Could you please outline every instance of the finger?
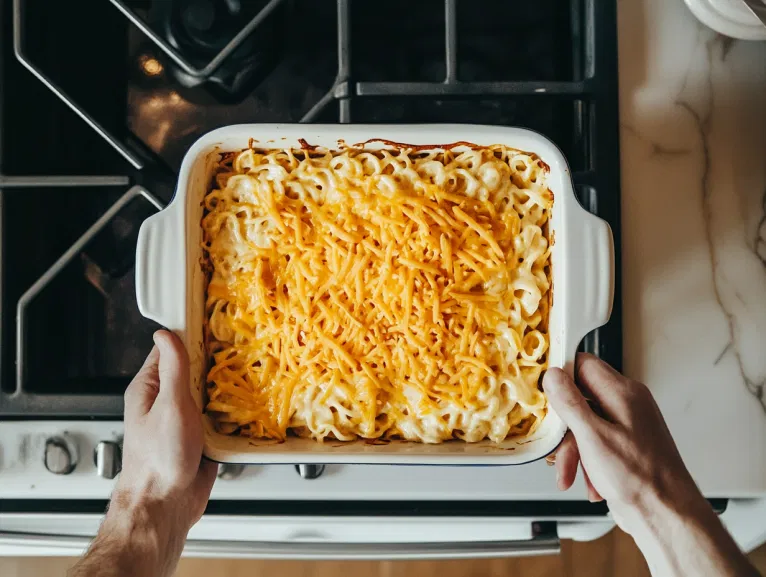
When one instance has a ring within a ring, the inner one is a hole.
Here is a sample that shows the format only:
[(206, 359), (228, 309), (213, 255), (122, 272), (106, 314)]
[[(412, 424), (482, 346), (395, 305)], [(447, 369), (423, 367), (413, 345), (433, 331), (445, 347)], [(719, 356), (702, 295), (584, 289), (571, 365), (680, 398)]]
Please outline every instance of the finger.
[(557, 368), (550, 368), (546, 373), (543, 379), (543, 388), (552, 407), (573, 432), (576, 437), (596, 427), (601, 419), (592, 411), (586, 400), (572, 380), (565, 372)]
[(556, 452), (556, 458), (555, 462), (557, 477), (557, 486), (559, 490), (564, 491), (568, 490), (572, 485), (576, 477), (579, 461), (579, 452), (575, 438), (569, 430)]
[(593, 399), (606, 417), (610, 420), (620, 421), (625, 416), (627, 407), (627, 398), (626, 393), (629, 381), (604, 361), (593, 355), (585, 353), (579, 353), (577, 357), (577, 367), (575, 372), (578, 385), (585, 395)]
[(156, 346), (151, 350), (140, 369), (126, 389), (124, 395), (124, 410), (126, 420), (130, 422), (146, 414), (152, 407), (159, 391), (159, 383), (158, 366), (160, 354)]
[(603, 501), (603, 498), (593, 484), (588, 475), (584, 466), (583, 469), (583, 474), (588, 493), (588, 500), (591, 502), (598, 502)]
[(184, 400), (190, 396), (189, 385), (189, 364), (187, 352), (181, 340), (172, 332), (161, 330), (154, 333), (154, 340), (159, 350), (159, 365), (158, 369), (160, 385), (159, 396), (170, 400)]

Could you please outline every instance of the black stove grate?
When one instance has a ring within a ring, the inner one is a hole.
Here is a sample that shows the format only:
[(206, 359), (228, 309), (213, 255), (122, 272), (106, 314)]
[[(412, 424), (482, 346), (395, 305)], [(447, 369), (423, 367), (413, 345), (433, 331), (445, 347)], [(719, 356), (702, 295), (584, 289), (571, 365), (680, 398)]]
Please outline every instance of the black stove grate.
[[(620, 257), (620, 219), (616, 15), (616, 0), (539, 0), (532, 5), (498, 0), (390, 0), (385, 6), (357, 0), (261, 0), (219, 3), (234, 12), (220, 17), (206, 9), (206, 2), (123, 0), (50, 3), (45, 0), (0, 0), (0, 210), (2, 214), (0, 276), (0, 417), (121, 417), (124, 388), (150, 346), (154, 325), (137, 315), (132, 283), (135, 240), (140, 221), (171, 198), (180, 158), (197, 136), (217, 126), (241, 122), (459, 122), (525, 126), (540, 131), (557, 143), (569, 160), (582, 205), (610, 223)], [(585, 339), (582, 346), (619, 368), (622, 363), (621, 279), (618, 260), (613, 319)]]

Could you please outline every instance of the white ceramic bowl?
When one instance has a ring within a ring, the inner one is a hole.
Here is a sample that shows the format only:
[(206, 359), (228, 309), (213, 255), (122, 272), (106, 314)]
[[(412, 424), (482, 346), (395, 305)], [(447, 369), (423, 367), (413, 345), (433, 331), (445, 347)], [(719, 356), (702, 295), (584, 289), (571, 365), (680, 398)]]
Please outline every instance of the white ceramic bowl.
[[(555, 196), (549, 228), (554, 239), (551, 256), (553, 296), (549, 325), (550, 338), (549, 363), (572, 373), (576, 349), (583, 336), (608, 320), (612, 307), (614, 262), (612, 233), (607, 223), (583, 209), (575, 198), (569, 167), (561, 152), (551, 141), (539, 134), (525, 129), (471, 125), (252, 125), (222, 127), (201, 137), (188, 151), (181, 166), (176, 194), (168, 207), (144, 221), (138, 239), (136, 273), (137, 300), (141, 314), (178, 333), (190, 353), (190, 381), (193, 397), (200, 407), (204, 407), (206, 360), (203, 344), (204, 276), (200, 264), (202, 257), (201, 204), (221, 152), (244, 150), (252, 137), (260, 148), (300, 147), (299, 139), (329, 149), (337, 149), (340, 140), (350, 144), (376, 139), (419, 145), (435, 145), (463, 141), (484, 145), (501, 144), (537, 154), (550, 167), (549, 186)], [(453, 441), (437, 445), (402, 442), (375, 445), (363, 441), (318, 443), (310, 439), (288, 438), (284, 444), (217, 434), (209, 417), (204, 415), (205, 455), (215, 461), (234, 463), (362, 463), (500, 465), (527, 463), (545, 456), (557, 447), (567, 430), (565, 425), (551, 409), (533, 435), (496, 444), (488, 441), (473, 443)], [(387, 148), (383, 143), (371, 143), (366, 149)]]

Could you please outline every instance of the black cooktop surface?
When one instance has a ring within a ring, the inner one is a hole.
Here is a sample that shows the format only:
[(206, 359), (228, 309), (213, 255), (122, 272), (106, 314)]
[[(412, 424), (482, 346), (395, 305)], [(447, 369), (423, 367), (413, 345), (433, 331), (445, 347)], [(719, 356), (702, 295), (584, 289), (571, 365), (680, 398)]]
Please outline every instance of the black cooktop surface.
[[(171, 199), (176, 173), (185, 150), (198, 136), (218, 126), (242, 122), (479, 123), (528, 127), (549, 136), (568, 157), (582, 204), (611, 223), (619, 256), (620, 214), (615, 0), (539, 0), (531, 4), (496, 0), (391, 0), (384, 5), (356, 0), (163, 0), (52, 2), (45, 0), (0, 0), (0, 416), (122, 418), (122, 393), (151, 346), (154, 324), (141, 317), (135, 304), (133, 270), (136, 237), (141, 221)], [(619, 368), (622, 355), (619, 265), (611, 323), (588, 336), (582, 345)]]

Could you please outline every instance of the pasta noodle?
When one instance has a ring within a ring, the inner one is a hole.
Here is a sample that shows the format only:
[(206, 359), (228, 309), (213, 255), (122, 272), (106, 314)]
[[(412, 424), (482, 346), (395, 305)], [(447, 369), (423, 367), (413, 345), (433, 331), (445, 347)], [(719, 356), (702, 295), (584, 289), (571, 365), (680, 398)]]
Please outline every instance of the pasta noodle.
[(208, 271), (205, 341), (211, 363), (207, 378), (207, 409), (221, 432), (283, 441), (289, 433), (320, 440), (395, 439), (433, 443), (454, 439), (500, 442), (510, 436), (526, 434), (538, 426), (546, 412), (546, 400), (538, 384), (547, 362), (550, 286), (550, 253), (547, 224), (554, 197), (546, 185), (548, 167), (533, 155), (503, 146), (476, 147), (464, 145), (427, 150), (403, 145), (376, 151), (357, 146), (338, 151), (250, 149), (222, 156), (211, 192), (204, 198), (203, 243)]

